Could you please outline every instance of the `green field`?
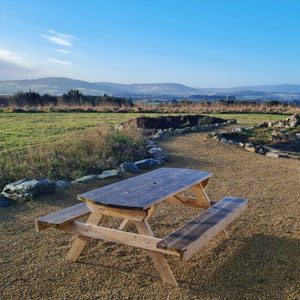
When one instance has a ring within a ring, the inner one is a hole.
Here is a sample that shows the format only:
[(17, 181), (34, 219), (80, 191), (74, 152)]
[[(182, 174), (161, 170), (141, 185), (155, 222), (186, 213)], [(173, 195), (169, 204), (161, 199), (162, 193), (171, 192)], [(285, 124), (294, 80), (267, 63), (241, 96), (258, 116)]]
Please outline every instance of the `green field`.
[[(86, 129), (96, 127), (102, 124), (115, 125), (118, 123), (143, 115), (152, 116), (156, 116), (160, 114), (123, 113), (52, 113), (0, 113), (0, 151), (15, 150), (21, 149), (29, 145), (33, 145), (41, 143), (47, 143), (61, 140), (65, 140), (76, 135), (83, 134)], [(228, 119), (233, 118), (237, 119), (238, 123), (242, 125), (252, 125), (266, 121), (281, 119), (286, 117), (286, 115), (264, 114), (212, 114), (215, 116)]]

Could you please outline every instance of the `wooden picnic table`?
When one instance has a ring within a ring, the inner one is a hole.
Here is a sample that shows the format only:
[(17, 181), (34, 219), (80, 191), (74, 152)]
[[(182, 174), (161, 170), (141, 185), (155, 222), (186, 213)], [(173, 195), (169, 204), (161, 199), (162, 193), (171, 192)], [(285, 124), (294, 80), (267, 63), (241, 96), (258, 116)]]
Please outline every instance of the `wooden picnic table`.
[[(77, 260), (90, 238), (95, 238), (146, 249), (149, 253), (155, 266), (164, 282), (177, 287), (177, 283), (167, 262), (165, 254), (179, 256), (184, 261), (188, 259), (213, 237), (228, 237), (225, 227), (241, 214), (247, 208), (247, 200), (229, 197), (218, 202), (209, 200), (204, 188), (213, 173), (196, 170), (173, 168), (161, 168), (156, 170), (128, 179), (79, 195), (78, 199), (85, 202), (40, 218), (36, 222), (37, 232), (52, 226), (66, 232), (76, 234), (77, 236), (66, 258), (73, 261)], [(204, 209), (204, 212), (163, 239), (154, 237), (148, 221), (158, 204), (163, 201), (180, 205)], [(122, 221), (118, 229), (114, 229), (98, 226), (104, 215), (119, 217)], [(125, 227), (129, 222), (134, 223), (138, 230), (138, 234), (124, 231)], [(86, 215), (90, 215), (85, 223), (76, 220)], [(194, 196), (187, 196), (181, 193), (188, 190), (193, 191)]]

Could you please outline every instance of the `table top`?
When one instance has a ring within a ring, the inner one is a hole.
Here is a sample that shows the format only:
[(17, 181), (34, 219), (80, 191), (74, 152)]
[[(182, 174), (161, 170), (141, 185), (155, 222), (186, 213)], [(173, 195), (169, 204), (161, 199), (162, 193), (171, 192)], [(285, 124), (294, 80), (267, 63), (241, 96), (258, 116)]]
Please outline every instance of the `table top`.
[(78, 199), (84, 201), (91, 201), (97, 204), (110, 207), (128, 209), (145, 210), (153, 205), (162, 201), (166, 198), (185, 190), (194, 185), (205, 180), (210, 177), (213, 173), (196, 170), (177, 168), (162, 168), (137, 176), (97, 189), (85, 193), (78, 196)]

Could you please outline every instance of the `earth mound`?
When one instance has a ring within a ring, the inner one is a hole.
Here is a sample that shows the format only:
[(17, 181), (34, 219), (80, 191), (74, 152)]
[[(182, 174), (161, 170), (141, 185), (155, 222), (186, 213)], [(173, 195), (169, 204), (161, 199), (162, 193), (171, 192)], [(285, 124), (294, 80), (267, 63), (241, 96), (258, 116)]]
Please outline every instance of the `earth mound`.
[(219, 118), (212, 117), (201, 115), (181, 115), (177, 116), (171, 116), (149, 117), (139, 117), (122, 123), (123, 127), (134, 126), (138, 128), (149, 129), (161, 129), (178, 128), (182, 129), (186, 127), (192, 127), (202, 125), (209, 125), (213, 124), (226, 122), (226, 120)]

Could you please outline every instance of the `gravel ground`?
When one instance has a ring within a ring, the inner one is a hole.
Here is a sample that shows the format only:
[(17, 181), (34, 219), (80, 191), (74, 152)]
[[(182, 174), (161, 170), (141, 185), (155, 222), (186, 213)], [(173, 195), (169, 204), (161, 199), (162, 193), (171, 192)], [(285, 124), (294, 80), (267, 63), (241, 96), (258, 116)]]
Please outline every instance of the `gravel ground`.
[[(185, 264), (174, 257), (167, 258), (179, 284), (178, 288), (163, 285), (146, 251), (111, 243), (91, 240), (77, 263), (63, 260), (71, 245), (73, 237), (53, 229), (46, 230), (37, 235), (34, 230), (34, 220), (40, 216), (77, 203), (76, 194), (114, 182), (107, 180), (93, 184), (79, 186), (65, 193), (60, 193), (21, 204), (15, 204), (0, 211), (0, 299), (7, 299), (211, 299), (279, 299), (300, 300), (300, 211), (299, 206), (300, 160), (295, 160), (270, 158), (247, 152), (240, 148), (212, 140), (205, 140), (205, 134), (198, 133), (164, 140), (159, 143), (171, 157), (171, 161), (165, 166), (188, 168), (212, 171), (214, 175), (208, 184), (207, 191), (210, 198), (218, 200), (230, 195), (249, 199), (249, 208), (245, 214), (228, 227), (231, 238), (222, 243), (214, 239)], [(156, 235), (162, 237), (199, 213), (197, 209), (161, 204), (149, 222)], [(120, 220), (105, 217), (104, 222), (109, 226), (116, 227)], [(132, 225), (127, 230), (135, 230)]]

